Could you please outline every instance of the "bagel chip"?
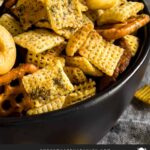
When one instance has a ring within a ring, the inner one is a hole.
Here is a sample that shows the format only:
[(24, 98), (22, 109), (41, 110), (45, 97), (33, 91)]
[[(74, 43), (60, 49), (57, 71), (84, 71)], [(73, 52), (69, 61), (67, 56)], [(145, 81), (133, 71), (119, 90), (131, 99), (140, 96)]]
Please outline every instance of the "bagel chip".
[(76, 67), (66, 67), (68, 66), (64, 67), (64, 70), (70, 80), (72, 84), (79, 84), (85, 82), (87, 79), (85, 75), (82, 70)]
[(65, 96), (62, 96), (53, 100), (47, 101), (46, 104), (43, 105), (37, 108), (34, 108), (27, 111), (27, 115), (31, 116), (32, 115), (37, 115), (50, 112), (53, 111), (55, 111), (61, 109), (63, 107), (65, 100)]
[(86, 74), (92, 76), (98, 77), (103, 75), (101, 71), (100, 71), (91, 64), (88, 60), (88, 59), (85, 58), (80, 56), (75, 56), (77, 57), (65, 57), (66, 63), (66, 65), (74, 67), (78, 67), (79, 68)]
[(90, 80), (84, 83), (79, 85), (75, 85), (74, 87), (74, 91), (67, 96), (66, 97), (65, 104), (64, 102), (64, 107), (65, 107), (81, 102), (88, 99), (89, 98), (95, 95), (96, 93), (96, 85), (95, 81)]
[(65, 73), (61, 64), (60, 61), (56, 61), (56, 63), (52, 65), (50, 65), (38, 71), (31, 75), (24, 76), (22, 80), (24, 87), (26, 91), (30, 96), (33, 100), (47, 100), (55, 98), (59, 96), (63, 96), (73, 91), (74, 89), (74, 88), (69, 79)]
[(13, 36), (15, 36), (21, 33), (23, 33), (23, 29), (22, 29), (21, 25), (15, 18), (8, 14), (3, 14), (0, 18), (0, 25), (4, 26), (11, 34)]
[(147, 104), (150, 104), (150, 85), (146, 85), (140, 89), (135, 93), (135, 97), (139, 100)]
[(25, 32), (14, 37), (15, 43), (24, 48), (28, 49), (28, 51), (36, 54), (41, 53), (49, 49), (51, 49), (63, 43), (64, 43), (64, 38), (50, 31), (43, 29), (36, 29), (31, 31)]
[(123, 55), (124, 49), (121, 48), (104, 40), (96, 31), (94, 31), (90, 33), (87, 40), (84, 45), (80, 48), (79, 53), (82, 56), (86, 58), (96, 67), (104, 73), (108, 75), (108, 76), (112, 76), (113, 75), (119, 61), (122, 55)]

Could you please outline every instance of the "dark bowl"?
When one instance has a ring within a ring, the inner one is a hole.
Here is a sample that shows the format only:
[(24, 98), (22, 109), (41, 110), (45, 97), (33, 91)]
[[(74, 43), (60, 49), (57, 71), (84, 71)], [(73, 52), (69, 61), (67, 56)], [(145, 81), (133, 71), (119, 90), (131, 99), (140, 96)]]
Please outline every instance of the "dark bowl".
[[(90, 143), (96, 144), (109, 130), (116, 122), (125, 109), (129, 104), (136, 90), (144, 75), (149, 60), (150, 54), (150, 24), (140, 30), (138, 34), (141, 40), (141, 46), (138, 53), (126, 71), (120, 77), (116, 83), (107, 89), (102, 92), (100, 92), (94, 97), (84, 102), (75, 105), (65, 109), (54, 112), (32, 117), (12, 118), (0, 118), (0, 144), (25, 143), (56, 144), (92, 144)], [(149, 13), (147, 4), (145, 4), (145, 13)]]

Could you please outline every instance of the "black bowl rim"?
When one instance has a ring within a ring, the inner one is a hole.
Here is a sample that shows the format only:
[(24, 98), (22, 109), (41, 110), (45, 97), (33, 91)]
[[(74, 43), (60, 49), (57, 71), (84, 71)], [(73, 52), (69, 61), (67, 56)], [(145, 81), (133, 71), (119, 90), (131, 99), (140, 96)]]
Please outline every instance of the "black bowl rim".
[[(73, 112), (85, 109), (97, 104), (97, 103), (101, 102), (107, 97), (112, 95), (117, 91), (125, 84), (126, 84), (129, 79), (134, 75), (141, 66), (145, 60), (149, 57), (150, 51), (150, 37), (147, 36), (150, 35), (150, 22), (145, 28), (144, 33), (145, 31), (144, 37), (145, 35), (145, 38), (141, 48), (141, 54), (139, 54), (137, 55), (141, 57), (137, 57), (135, 63), (129, 68), (127, 72), (125, 72), (122, 76), (114, 85), (103, 91), (97, 94), (93, 97), (87, 100), (69, 107), (67, 108), (56, 111), (43, 114), (34, 116), (13, 117), (5, 117), (7, 118), (0, 117), (0, 126), (18, 125), (23, 124), (31, 123), (35, 122), (47, 121), (51, 118), (60, 117), (71, 114)], [(148, 8), (148, 4), (143, 0), (143, 2), (145, 5), (145, 12), (150, 15), (150, 12)]]

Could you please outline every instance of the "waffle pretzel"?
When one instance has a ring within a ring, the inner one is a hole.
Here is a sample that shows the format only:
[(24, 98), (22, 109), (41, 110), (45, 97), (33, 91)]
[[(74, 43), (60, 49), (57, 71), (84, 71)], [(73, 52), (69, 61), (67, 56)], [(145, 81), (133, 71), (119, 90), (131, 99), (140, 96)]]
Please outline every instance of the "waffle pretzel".
[(144, 14), (140, 15), (139, 15), (135, 17), (128, 19), (126, 22), (112, 25), (108, 25), (108, 26), (106, 25), (100, 29), (97, 29), (97, 32), (105, 38), (105, 39), (110, 40), (114, 40), (118, 39), (135, 32), (136, 31), (140, 28), (144, 26), (150, 21), (150, 17), (148, 15)]
[(0, 116), (8, 116), (16, 114), (21, 114), (25, 111), (32, 107), (32, 103), (30, 98), (27, 95), (25, 91), (21, 81), (22, 77), (28, 73), (33, 73), (38, 70), (37, 69), (34, 65), (30, 64), (25, 64), (21, 65), (17, 68), (14, 69), (8, 73), (0, 77), (0, 112)]

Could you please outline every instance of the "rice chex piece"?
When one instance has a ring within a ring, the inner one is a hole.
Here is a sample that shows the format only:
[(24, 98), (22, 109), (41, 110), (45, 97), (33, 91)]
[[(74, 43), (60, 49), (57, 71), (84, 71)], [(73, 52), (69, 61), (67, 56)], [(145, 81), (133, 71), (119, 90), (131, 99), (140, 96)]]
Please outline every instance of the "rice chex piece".
[(147, 104), (150, 104), (150, 85), (146, 85), (140, 89), (135, 93), (135, 97), (141, 101)]
[(36, 27), (42, 28), (51, 29), (51, 24), (46, 20), (42, 21), (40, 21), (35, 24), (35, 28)]
[(3, 14), (0, 18), (0, 25), (4, 26), (12, 35), (13, 36), (15, 36), (23, 32), (23, 30), (20, 24), (15, 18), (8, 14)]
[(84, 58), (86, 57), (77, 56), (75, 57), (65, 57), (66, 63), (66, 65), (80, 68), (85, 74), (93, 76), (98, 77), (103, 75), (102, 72), (92, 65), (88, 60), (89, 59)]
[(67, 27), (77, 28), (82, 18), (82, 14), (80, 10), (78, 4), (79, 6), (79, 1), (77, 0), (62, 0), (64, 1), (56, 0), (46, 0), (47, 11), (48, 15), (49, 22), (51, 22), (52, 29), (55, 31), (62, 29), (69, 28)]
[(86, 58), (96, 67), (104, 73), (108, 75), (108, 76), (112, 76), (115, 70), (120, 59), (124, 52), (124, 49), (120, 48), (119, 46), (115, 46), (115, 45), (104, 40), (96, 31), (92, 31), (89, 35), (87, 40), (84, 45), (80, 48), (79, 53), (82, 56)]
[(144, 5), (143, 3), (135, 2), (128, 2), (120, 6), (113, 7), (105, 11), (104, 12), (101, 16), (98, 21), (98, 24), (101, 24), (99, 25), (104, 24), (113, 23), (124, 22), (131, 17), (136, 16), (138, 12), (144, 9)]
[(47, 17), (47, 12), (45, 4), (45, 0), (19, 0), (16, 6), (12, 10), (15, 15), (19, 18), (22, 25), (25, 30), (26, 30), (34, 24), (41, 20), (46, 19)]
[(31, 63), (35, 65), (40, 68), (43, 68), (49, 65), (54, 65), (58, 59), (64, 67), (65, 65), (65, 59), (63, 57), (59, 57), (52, 54), (50, 49), (49, 51), (48, 49), (48, 51), (38, 54), (33, 53), (29, 52), (27, 54), (26, 61), (27, 63)]
[(23, 77), (22, 82), (26, 91), (30, 96), (32, 100), (48, 100), (53, 99), (59, 96), (63, 96), (73, 91), (74, 89), (73, 85), (72, 84), (69, 79), (65, 73), (61, 64), (60, 61), (57, 61), (54, 65), (50, 65), (44, 68), (39, 70), (33, 74), (32, 75), (28, 75)]
[(96, 85), (95, 81), (90, 80), (84, 83), (79, 85), (75, 85), (74, 87), (74, 91), (67, 96), (66, 95), (66, 99), (63, 107), (66, 107), (80, 102), (84, 101), (93, 96), (96, 94)]
[(94, 29), (94, 26), (91, 24), (87, 24), (83, 26), (74, 34), (73, 34), (69, 40), (68, 45), (67, 43), (66, 54), (69, 56), (74, 56), (74, 55), (84, 43), (85, 42), (87, 38), (89, 33)]
[(85, 82), (87, 79), (85, 75), (82, 70), (76, 67), (66, 67), (68, 66), (64, 67), (64, 70), (70, 80), (72, 84), (77, 84)]
[(24, 48), (28, 49), (28, 51), (29, 51), (36, 54), (43, 52), (49, 49), (51, 49), (61, 44), (62, 43), (64, 43), (64, 38), (50, 31), (43, 29), (35, 29), (37, 30), (33, 30), (26, 32), (25, 32), (14, 37), (15, 43), (19, 45)]
[(133, 57), (134, 56), (135, 56), (139, 47), (140, 42), (138, 37), (131, 35), (127, 35), (125, 36), (121, 39), (121, 43), (120, 41), (122, 47), (125, 49), (127, 48), (127, 49), (131, 51)]
[(31, 116), (32, 115), (37, 115), (50, 112), (58, 110), (62, 108), (64, 104), (65, 100), (65, 96), (62, 96), (58, 98), (53, 100), (47, 101), (46, 104), (43, 105), (37, 108), (33, 108), (27, 111), (27, 115)]

